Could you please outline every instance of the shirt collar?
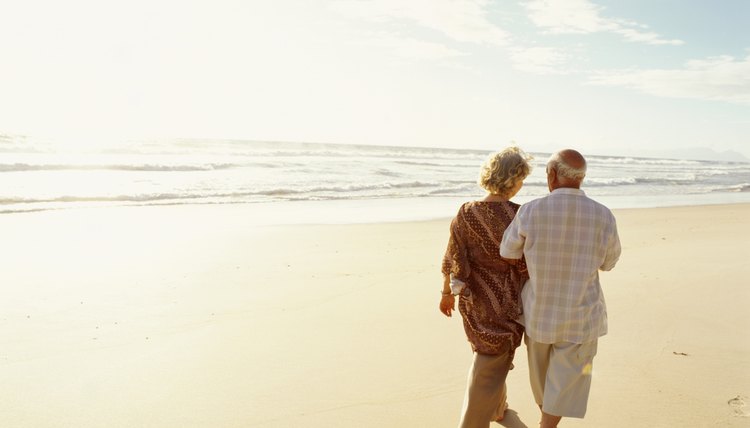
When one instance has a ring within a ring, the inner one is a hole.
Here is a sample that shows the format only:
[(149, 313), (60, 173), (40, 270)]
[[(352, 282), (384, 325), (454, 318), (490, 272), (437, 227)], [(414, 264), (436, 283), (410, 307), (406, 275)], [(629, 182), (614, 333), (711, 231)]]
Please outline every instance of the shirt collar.
[(580, 189), (570, 188), (557, 188), (551, 192), (551, 194), (555, 194), (576, 195), (580, 195), (582, 196), (586, 195), (584, 191)]

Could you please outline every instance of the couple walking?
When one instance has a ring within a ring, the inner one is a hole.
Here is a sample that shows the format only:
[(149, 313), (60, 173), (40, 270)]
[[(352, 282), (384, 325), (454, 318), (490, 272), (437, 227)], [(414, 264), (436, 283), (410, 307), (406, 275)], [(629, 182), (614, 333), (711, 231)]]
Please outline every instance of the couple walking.
[(596, 354), (598, 337), (607, 333), (606, 308), (597, 272), (611, 270), (619, 258), (620, 246), (614, 215), (606, 207), (588, 198), (580, 188), (586, 172), (586, 161), (578, 151), (564, 150), (554, 154), (547, 163), (547, 180), (550, 194), (521, 206), (510, 201), (531, 171), (530, 157), (516, 146), (491, 155), (482, 167), (478, 183), (489, 193), (484, 199), (463, 204), (450, 226), (450, 238), (442, 266), (444, 282), (439, 311), (450, 317), (455, 309), (456, 296), (465, 331), (474, 352), (459, 426), (488, 428), (490, 422), (501, 420), (507, 407), (505, 380), (512, 365), (515, 350), (524, 338), (527, 350), (531, 388), (542, 413), (541, 428), (556, 427), (562, 417), (584, 418), (587, 406), (593, 358)]

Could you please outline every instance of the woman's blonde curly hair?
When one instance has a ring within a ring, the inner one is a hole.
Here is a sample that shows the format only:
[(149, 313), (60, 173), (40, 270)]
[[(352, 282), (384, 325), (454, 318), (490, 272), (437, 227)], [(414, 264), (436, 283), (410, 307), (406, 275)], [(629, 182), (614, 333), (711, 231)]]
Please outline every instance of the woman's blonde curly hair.
[(499, 152), (491, 154), (485, 162), (480, 171), (478, 183), (482, 188), (493, 194), (504, 196), (508, 196), (509, 192), (516, 186), (518, 182), (523, 180), (531, 173), (532, 167), (530, 162), (534, 159), (517, 146), (511, 146)]

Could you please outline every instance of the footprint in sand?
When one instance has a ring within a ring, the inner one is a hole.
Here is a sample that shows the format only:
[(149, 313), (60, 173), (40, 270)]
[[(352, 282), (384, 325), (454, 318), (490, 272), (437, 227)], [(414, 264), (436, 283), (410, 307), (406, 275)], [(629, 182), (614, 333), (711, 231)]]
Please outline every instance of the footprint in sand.
[(733, 410), (734, 416), (743, 417), (750, 417), (750, 415), (744, 409), (746, 406), (746, 402), (744, 401), (748, 398), (743, 396), (739, 395), (734, 398), (728, 400), (728, 403)]

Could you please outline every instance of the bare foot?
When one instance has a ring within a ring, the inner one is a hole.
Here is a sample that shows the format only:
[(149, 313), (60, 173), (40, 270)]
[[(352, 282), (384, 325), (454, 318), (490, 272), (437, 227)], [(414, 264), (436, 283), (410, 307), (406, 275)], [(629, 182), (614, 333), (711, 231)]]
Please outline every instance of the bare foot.
[(494, 421), (497, 422), (501, 422), (504, 418), (504, 414), (505, 412), (508, 408), (509, 407), (507, 401), (505, 404), (504, 402), (503, 414)]

